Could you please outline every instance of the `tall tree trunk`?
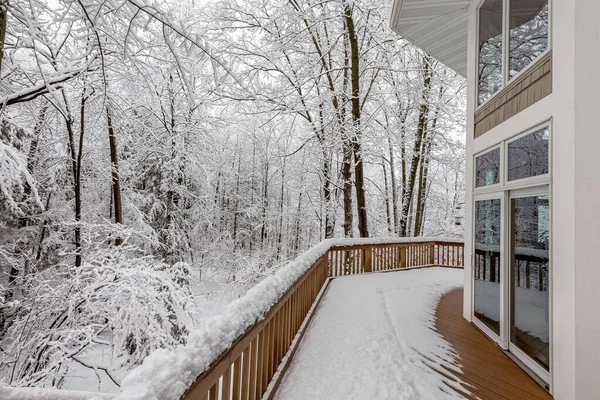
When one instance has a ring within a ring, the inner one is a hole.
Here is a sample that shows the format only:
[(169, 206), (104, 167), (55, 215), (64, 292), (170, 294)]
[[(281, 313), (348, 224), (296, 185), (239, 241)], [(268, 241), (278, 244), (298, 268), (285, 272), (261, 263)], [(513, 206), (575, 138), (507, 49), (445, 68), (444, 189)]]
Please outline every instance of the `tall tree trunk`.
[(437, 122), (440, 110), (440, 105), (444, 91), (444, 86), (440, 84), (439, 92), (439, 96), (430, 128), (426, 129), (422, 152), (420, 169), (419, 172), (419, 182), (416, 209), (414, 231), (414, 236), (422, 236), (425, 217), (425, 211), (427, 198), (428, 178), (429, 166), (435, 133), (437, 128)]
[(74, 130), (72, 117), (69, 113), (65, 118), (66, 125), (71, 156), (71, 162), (73, 178), (74, 197), (75, 207), (75, 220), (76, 222), (74, 230), (75, 251), (76, 255), (75, 264), (78, 268), (82, 264), (81, 245), (81, 229), (80, 225), (81, 217), (81, 187), (77, 172), (78, 166), (78, 157), (76, 153), (74, 138)]
[[(106, 113), (108, 130), (110, 154), (112, 174), (111, 172), (112, 180), (112, 187), (114, 207), (114, 220), (116, 224), (123, 224), (121, 191), (120, 184), (120, 178), (118, 166), (118, 151), (117, 140), (113, 125), (111, 113), (107, 106)], [(121, 245), (123, 242), (123, 238), (118, 238), (114, 241), (117, 246)]]
[(333, 238), (334, 234), (335, 226), (335, 216), (333, 212), (332, 200), (331, 179), (331, 163), (329, 159), (329, 155), (325, 149), (323, 152), (324, 161), (323, 159), (323, 172), (324, 178), (323, 187), (323, 191), (325, 207), (325, 239)]
[(384, 181), (385, 195), (385, 208), (387, 220), (388, 231), (389, 233), (393, 233), (394, 232), (392, 222), (390, 206), (389, 191), (387, 172), (385, 165), (385, 160), (383, 160), (382, 164)]
[(295, 231), (293, 236), (294, 240), (294, 250), (297, 255), (301, 242), (300, 243), (301, 226), (301, 211), (302, 205), (303, 191), (301, 190), (299, 194), (297, 211), (295, 225)]
[(344, 7), (344, 12), (348, 33), (348, 38), (350, 46), (351, 82), (352, 95), (351, 99), (352, 129), (352, 138), (355, 172), (355, 185), (357, 205), (358, 223), (358, 228), (360, 237), (369, 237), (364, 179), (364, 166), (361, 145), (361, 113), (360, 90), (360, 57), (358, 39), (356, 35), (351, 6), (347, 2)]
[(353, 237), (353, 216), (352, 183), (351, 169), (352, 167), (352, 149), (350, 141), (347, 138), (343, 140), (343, 158), (342, 169), (343, 191), (344, 224), (344, 237)]
[(399, 234), (402, 237), (406, 237), (409, 231), (409, 218), (413, 204), (414, 191), (417, 174), (422, 152), (423, 139), (425, 138), (427, 127), (427, 122), (429, 111), (429, 93), (431, 82), (430, 60), (427, 55), (423, 60), (424, 80), (424, 84), (419, 114), (417, 129), (415, 135), (415, 141), (413, 146), (412, 157), (410, 164), (410, 169), (406, 178), (406, 183), (403, 190), (404, 194), (402, 201), (402, 209)]
[(262, 195), (262, 215), (261, 238), (261, 249), (264, 249), (267, 244), (267, 221), (268, 199), (268, 184), (269, 166), (269, 162), (270, 161), (266, 160), (265, 170), (263, 178)]
[(6, 34), (7, 24), (7, 20), (8, 0), (0, 0), (0, 74), (1, 72), (2, 62), (4, 53), (3, 48), (4, 50), (4, 45)]
[(392, 196), (392, 209), (393, 227), (393, 231), (396, 235), (398, 232), (398, 203), (397, 184), (395, 166), (395, 161), (394, 152), (392, 144), (390, 131), (389, 128), (389, 124), (386, 124), (387, 130), (387, 136), (389, 156), (390, 171), (390, 175), (391, 181), (390, 181)]
[(280, 198), (279, 211), (280, 211), (278, 232), (277, 247), (277, 252), (276, 259), (280, 260), (279, 259), (282, 251), (283, 228), (284, 212), (284, 191), (286, 160), (284, 157), (281, 173), (281, 183)]
[(325, 219), (325, 239), (333, 238), (335, 227), (335, 213), (332, 204), (331, 175), (331, 160), (330, 151), (327, 146), (325, 138), (326, 138), (323, 108), (322, 102), (319, 106), (319, 125), (318, 130), (315, 126), (316, 135), (320, 143), (323, 160), (322, 164), (323, 172), (323, 195)]
[(426, 197), (425, 195), (427, 187), (427, 179), (429, 163), (429, 153), (431, 149), (431, 141), (428, 137), (424, 146), (419, 169), (419, 173), (416, 204), (414, 231), (414, 237), (421, 236), (424, 218)]
[(238, 144), (238, 158), (237, 173), (236, 180), (235, 195), (234, 206), (233, 234), (232, 232), (234, 243), (234, 247), (237, 248), (237, 243), (238, 219), (239, 193), (240, 184), (241, 164), (241, 152)]

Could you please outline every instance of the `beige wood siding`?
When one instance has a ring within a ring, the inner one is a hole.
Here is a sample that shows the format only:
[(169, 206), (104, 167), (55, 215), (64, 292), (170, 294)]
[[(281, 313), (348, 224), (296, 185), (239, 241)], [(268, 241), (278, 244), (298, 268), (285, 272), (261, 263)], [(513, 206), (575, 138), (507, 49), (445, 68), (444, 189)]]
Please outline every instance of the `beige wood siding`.
[(477, 138), (548, 95), (552, 93), (552, 53), (548, 52), (545, 56), (535, 62), (533, 66), (515, 80), (511, 82), (480, 109), (475, 114), (475, 123), (474, 136)]

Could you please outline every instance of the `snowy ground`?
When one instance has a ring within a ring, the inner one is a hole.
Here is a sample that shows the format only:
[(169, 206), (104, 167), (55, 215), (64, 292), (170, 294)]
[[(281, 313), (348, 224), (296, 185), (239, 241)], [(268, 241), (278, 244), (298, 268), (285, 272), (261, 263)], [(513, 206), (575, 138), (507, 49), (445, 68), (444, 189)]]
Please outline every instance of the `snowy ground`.
[(444, 385), (446, 380), (430, 368), (431, 360), (455, 370), (458, 363), (449, 344), (432, 329), (435, 323), (435, 310), (441, 295), (463, 284), (463, 270), (431, 268), (411, 271), (346, 277), (333, 280), (330, 285), (277, 393), (277, 399), (286, 400), (321, 399), (325, 400), (346, 399), (413, 399), (417, 400), (462, 398)]

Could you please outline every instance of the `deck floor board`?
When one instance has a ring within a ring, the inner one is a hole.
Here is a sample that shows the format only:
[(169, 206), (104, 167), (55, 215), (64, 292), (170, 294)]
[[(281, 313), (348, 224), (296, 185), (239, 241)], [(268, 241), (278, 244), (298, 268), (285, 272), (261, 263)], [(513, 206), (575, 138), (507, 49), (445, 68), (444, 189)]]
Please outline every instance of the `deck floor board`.
[(496, 399), (551, 400), (551, 396), (508, 357), (490, 340), (466, 320), (462, 317), (463, 307), (463, 288), (450, 292), (442, 297), (436, 311), (436, 331), (449, 342), (457, 353), (461, 364), (462, 373), (453, 372), (447, 372), (470, 385), (468, 389), (475, 398), (490, 400)]

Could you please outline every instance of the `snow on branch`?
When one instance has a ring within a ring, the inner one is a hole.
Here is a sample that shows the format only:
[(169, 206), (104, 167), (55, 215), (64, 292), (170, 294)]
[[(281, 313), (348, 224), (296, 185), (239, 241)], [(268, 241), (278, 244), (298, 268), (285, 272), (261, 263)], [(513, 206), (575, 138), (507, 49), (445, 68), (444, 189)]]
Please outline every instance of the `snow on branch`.
[(0, 111), (7, 106), (33, 100), (42, 95), (49, 93), (51, 89), (56, 89), (60, 88), (62, 84), (77, 76), (83, 72), (89, 70), (89, 68), (84, 68), (64, 73), (46, 80), (41, 83), (12, 94), (0, 99)]
[[(26, 185), (31, 188), (33, 197), (38, 206), (43, 209), (43, 206), (40, 201), (35, 187), (34, 180), (27, 168), (27, 164), (24, 156), (18, 153), (15, 149), (0, 142), (0, 192), (2, 197), (6, 200), (6, 204), (18, 215), (23, 214), (20, 205), (24, 199), (23, 196)], [(22, 198), (17, 200), (17, 196)]]

